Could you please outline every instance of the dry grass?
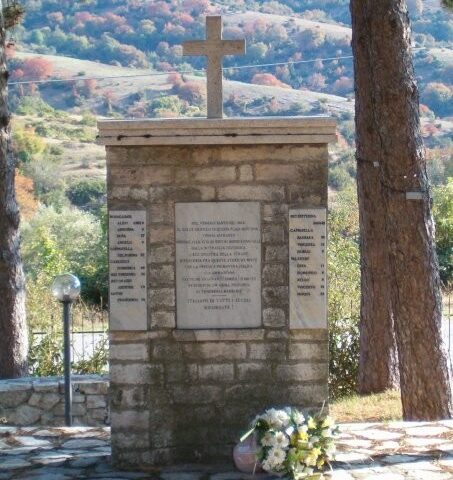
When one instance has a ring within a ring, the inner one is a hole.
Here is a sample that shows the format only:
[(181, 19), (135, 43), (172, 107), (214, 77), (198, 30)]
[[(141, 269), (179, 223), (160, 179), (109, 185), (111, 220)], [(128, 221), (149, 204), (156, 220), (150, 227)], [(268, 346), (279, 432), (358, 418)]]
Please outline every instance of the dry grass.
[(361, 396), (357, 395), (341, 399), (336, 401), (331, 404), (330, 409), (332, 415), (338, 423), (353, 422), (373, 422), (377, 421), (382, 422), (402, 419), (402, 409), (400, 396), (400, 392), (395, 390), (390, 390), (380, 394)]

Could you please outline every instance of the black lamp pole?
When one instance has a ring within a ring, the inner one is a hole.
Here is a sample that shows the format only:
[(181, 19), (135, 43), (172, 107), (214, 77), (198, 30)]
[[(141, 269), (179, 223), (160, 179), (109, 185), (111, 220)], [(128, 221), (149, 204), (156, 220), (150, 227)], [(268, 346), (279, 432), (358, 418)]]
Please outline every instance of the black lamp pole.
[(66, 426), (72, 426), (72, 396), (71, 373), (71, 356), (70, 333), (70, 320), (71, 300), (64, 300), (63, 303), (64, 340), (64, 372), (65, 394), (65, 420)]

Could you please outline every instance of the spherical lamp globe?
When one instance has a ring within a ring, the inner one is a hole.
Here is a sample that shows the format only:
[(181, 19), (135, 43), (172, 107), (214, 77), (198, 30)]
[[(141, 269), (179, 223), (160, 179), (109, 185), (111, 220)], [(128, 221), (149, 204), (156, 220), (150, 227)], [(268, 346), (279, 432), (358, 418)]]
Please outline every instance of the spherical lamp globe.
[(52, 285), (52, 293), (56, 299), (62, 302), (72, 302), (77, 299), (80, 295), (81, 287), (80, 280), (75, 276), (71, 274), (63, 274), (56, 277)]

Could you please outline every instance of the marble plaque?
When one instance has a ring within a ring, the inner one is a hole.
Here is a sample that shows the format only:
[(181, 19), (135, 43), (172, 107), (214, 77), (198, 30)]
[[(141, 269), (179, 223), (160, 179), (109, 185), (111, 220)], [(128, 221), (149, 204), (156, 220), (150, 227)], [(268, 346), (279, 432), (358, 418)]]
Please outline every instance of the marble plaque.
[(316, 209), (293, 209), (289, 211), (289, 241), (290, 303), (290, 328), (294, 329), (327, 328), (326, 244), (326, 208)]
[(181, 329), (209, 329), (252, 328), (261, 327), (261, 245), (260, 204), (255, 202), (205, 202), (179, 204), (175, 206), (177, 327)]
[(111, 330), (147, 330), (147, 295), (146, 262), (146, 212), (133, 210), (115, 211), (111, 210), (109, 214), (109, 317)]

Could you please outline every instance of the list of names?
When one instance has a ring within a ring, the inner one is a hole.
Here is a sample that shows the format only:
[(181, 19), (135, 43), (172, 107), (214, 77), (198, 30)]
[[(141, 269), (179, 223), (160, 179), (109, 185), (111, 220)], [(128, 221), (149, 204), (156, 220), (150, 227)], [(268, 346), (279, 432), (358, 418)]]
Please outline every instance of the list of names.
[(289, 211), (289, 252), (290, 294), (290, 328), (294, 329), (311, 328), (327, 328), (327, 292), (326, 247), (327, 243), (326, 236), (326, 208), (313, 209), (293, 209)]
[(147, 292), (146, 261), (146, 211), (109, 211), (109, 313), (111, 330), (147, 330)]

